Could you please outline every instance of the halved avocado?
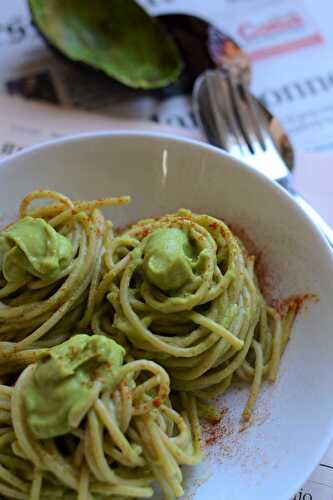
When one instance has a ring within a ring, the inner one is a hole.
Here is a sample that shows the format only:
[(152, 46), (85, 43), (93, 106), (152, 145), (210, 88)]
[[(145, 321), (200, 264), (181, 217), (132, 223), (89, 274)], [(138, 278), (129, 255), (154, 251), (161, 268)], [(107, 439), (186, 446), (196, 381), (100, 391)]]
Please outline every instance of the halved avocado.
[(171, 37), (160, 25), (157, 20), (153, 18), (133, 0), (29, 0), (33, 20), (40, 31), (52, 45), (73, 61), (79, 61), (102, 71), (129, 87), (149, 89), (164, 87), (177, 79), (182, 69), (182, 62), (176, 45)]

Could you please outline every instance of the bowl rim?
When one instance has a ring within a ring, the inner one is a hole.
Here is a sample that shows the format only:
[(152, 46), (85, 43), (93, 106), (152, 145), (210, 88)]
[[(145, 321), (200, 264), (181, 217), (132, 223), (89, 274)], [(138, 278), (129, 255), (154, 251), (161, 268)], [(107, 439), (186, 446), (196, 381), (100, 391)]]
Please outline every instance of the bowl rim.
[(295, 210), (308, 222), (326, 248), (327, 252), (333, 263), (333, 253), (332, 248), (323, 234), (310, 217), (301, 207), (294, 198), (291, 193), (276, 182), (271, 180), (262, 173), (256, 170), (244, 161), (234, 157), (229, 153), (220, 148), (199, 140), (165, 132), (121, 129), (115, 130), (105, 130), (89, 132), (84, 132), (71, 134), (41, 142), (27, 147), (4, 158), (0, 158), (0, 170), (7, 167), (16, 160), (24, 158), (41, 151), (45, 151), (50, 148), (72, 143), (78, 143), (82, 141), (89, 140), (106, 138), (135, 139), (141, 138), (156, 141), (163, 139), (190, 147), (194, 146), (200, 150), (205, 150), (222, 157), (233, 163), (247, 172), (247, 174), (257, 178), (269, 188), (276, 192), (280, 198), (284, 199)]
[[(0, 176), (2, 170), (11, 166), (17, 160), (21, 160), (34, 154), (40, 152), (46, 152), (54, 147), (58, 147), (70, 143), (75, 144), (82, 141), (98, 139), (143, 139), (157, 142), (161, 140), (168, 141), (172, 143), (182, 144), (185, 147), (192, 147), (197, 148), (202, 151), (210, 152), (225, 159), (244, 171), (246, 175), (250, 175), (254, 177), (268, 189), (275, 191), (276, 195), (286, 203), (289, 210), (296, 211), (298, 215), (305, 223), (311, 231), (314, 238), (315, 245), (319, 247), (328, 264), (332, 269), (332, 278), (333, 276), (333, 252), (331, 247), (325, 237), (306, 212), (301, 207), (290, 193), (284, 188), (241, 160), (235, 158), (230, 154), (217, 147), (211, 145), (199, 140), (168, 133), (155, 131), (149, 131), (120, 129), (118, 130), (105, 130), (72, 134), (63, 137), (52, 139), (30, 146), (7, 157), (0, 159)], [(319, 463), (333, 439), (333, 415), (332, 413), (329, 431), (322, 440), (320, 445), (314, 450), (312, 458), (303, 470), (302, 478), (298, 478), (291, 490), (286, 492), (286, 500), (292, 497), (304, 484)]]

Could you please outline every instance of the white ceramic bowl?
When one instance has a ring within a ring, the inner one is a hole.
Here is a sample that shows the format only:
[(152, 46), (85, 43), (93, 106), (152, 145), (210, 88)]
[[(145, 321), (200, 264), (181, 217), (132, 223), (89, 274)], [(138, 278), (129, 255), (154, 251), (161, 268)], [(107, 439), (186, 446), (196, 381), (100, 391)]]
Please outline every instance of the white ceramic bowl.
[(10, 158), (0, 164), (0, 212), (6, 221), (15, 214), (21, 197), (38, 186), (59, 190), (75, 198), (87, 199), (112, 195), (131, 194), (134, 200), (130, 206), (113, 209), (110, 214), (115, 224), (121, 226), (142, 217), (154, 216), (185, 207), (196, 211), (215, 215), (244, 228), (264, 254), (270, 273), (274, 278), (274, 291), (284, 296), (296, 293), (313, 292), (320, 297), (319, 303), (311, 303), (298, 317), (281, 366), (279, 380), (272, 388), (266, 386), (260, 397), (252, 426), (243, 432), (239, 433), (239, 416), (247, 393), (243, 391), (231, 391), (222, 403), (230, 409), (226, 416), (224, 435), (213, 447), (208, 447), (208, 457), (205, 463), (187, 475), (187, 491), (199, 499), (252, 500), (288, 500), (304, 482), (321, 458), (333, 435), (333, 399), (332, 390), (333, 348), (332, 322), (333, 318), (333, 263), (332, 252), (321, 235), (292, 199), (280, 188), (249, 168), (215, 148), (197, 143), (156, 134), (132, 133), (103, 133), (79, 136), (38, 146)]

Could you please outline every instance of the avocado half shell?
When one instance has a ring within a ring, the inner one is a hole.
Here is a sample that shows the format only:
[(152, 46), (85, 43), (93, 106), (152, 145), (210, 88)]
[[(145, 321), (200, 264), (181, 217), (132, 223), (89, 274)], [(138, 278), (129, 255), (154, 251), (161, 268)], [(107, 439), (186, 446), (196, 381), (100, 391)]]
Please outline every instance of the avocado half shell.
[(89, 66), (102, 71), (111, 77), (125, 85), (133, 88), (150, 89), (164, 87), (178, 79), (183, 67), (182, 61), (176, 45), (172, 38), (163, 28), (156, 19), (152, 17), (140, 6), (133, 0), (29, 0), (29, 5), (34, 23), (39, 31), (46, 39), (48, 43), (72, 61), (83, 63)]

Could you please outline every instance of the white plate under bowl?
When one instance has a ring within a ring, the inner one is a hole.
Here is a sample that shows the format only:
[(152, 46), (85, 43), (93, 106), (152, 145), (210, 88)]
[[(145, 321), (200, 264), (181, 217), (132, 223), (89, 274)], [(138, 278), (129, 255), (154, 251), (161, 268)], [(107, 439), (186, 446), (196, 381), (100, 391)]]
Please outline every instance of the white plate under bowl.
[(246, 395), (244, 391), (232, 390), (222, 404), (229, 408), (216, 445), (207, 447), (207, 460), (193, 471), (188, 472), (186, 478), (187, 492), (197, 499), (254, 500), (288, 500), (304, 482), (321, 458), (333, 435), (333, 402), (332, 381), (333, 359), (333, 263), (332, 252), (313, 224), (284, 191), (252, 170), (217, 149), (201, 144), (156, 134), (140, 133), (100, 133), (69, 138), (33, 148), (10, 158), (0, 164), (0, 211), (4, 222), (15, 214), (20, 200), (26, 193), (40, 186), (61, 191), (74, 198), (88, 199), (112, 195), (131, 194), (134, 200), (130, 206), (111, 209), (110, 214), (115, 224), (122, 226), (143, 217), (160, 215), (184, 207), (200, 212), (215, 215), (244, 228), (263, 252), (276, 293), (287, 295), (312, 291), (320, 297), (319, 303), (312, 303), (299, 315), (281, 365), (279, 380), (273, 387), (265, 387), (257, 405), (253, 425), (239, 433), (239, 417)]

